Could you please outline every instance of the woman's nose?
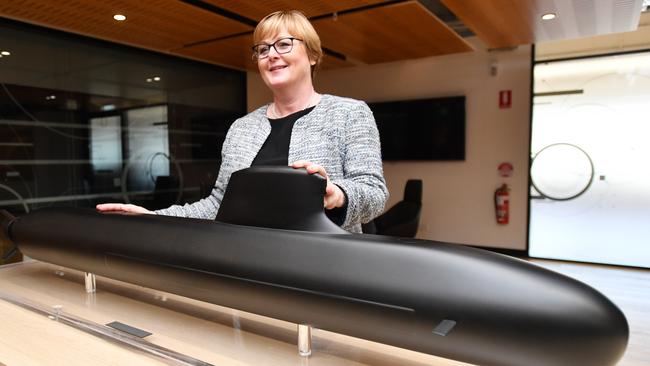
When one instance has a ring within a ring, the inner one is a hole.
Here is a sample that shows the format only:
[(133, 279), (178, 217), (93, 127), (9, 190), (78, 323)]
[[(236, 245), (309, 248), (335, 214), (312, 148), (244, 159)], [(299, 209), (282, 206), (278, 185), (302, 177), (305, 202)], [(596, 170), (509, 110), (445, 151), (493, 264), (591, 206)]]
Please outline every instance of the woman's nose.
[(269, 58), (276, 57), (276, 58), (279, 57), (279, 53), (277, 51), (274, 46), (272, 47), (270, 47), (268, 56)]

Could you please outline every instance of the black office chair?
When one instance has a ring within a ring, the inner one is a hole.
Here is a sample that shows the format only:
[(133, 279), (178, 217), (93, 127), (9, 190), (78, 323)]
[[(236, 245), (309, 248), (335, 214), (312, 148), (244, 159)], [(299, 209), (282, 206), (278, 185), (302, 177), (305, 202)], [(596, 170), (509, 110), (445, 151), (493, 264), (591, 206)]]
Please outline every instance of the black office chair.
[(404, 198), (384, 213), (367, 224), (362, 225), (363, 232), (373, 234), (403, 237), (415, 237), (418, 227), (421, 213), (422, 201), (422, 180), (416, 180), (412, 179), (407, 181), (404, 192)]

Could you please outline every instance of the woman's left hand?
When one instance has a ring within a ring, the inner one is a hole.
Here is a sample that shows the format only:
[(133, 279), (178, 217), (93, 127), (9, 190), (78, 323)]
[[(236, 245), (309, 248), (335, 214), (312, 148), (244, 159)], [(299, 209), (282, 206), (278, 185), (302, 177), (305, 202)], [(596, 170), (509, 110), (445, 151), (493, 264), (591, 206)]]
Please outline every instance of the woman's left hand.
[(344, 206), (345, 202), (345, 195), (339, 187), (331, 182), (324, 167), (314, 163), (304, 160), (299, 160), (291, 164), (291, 167), (298, 169), (299, 168), (304, 168), (310, 174), (318, 174), (327, 179), (326, 193), (324, 197), (324, 207), (327, 209), (331, 209)]

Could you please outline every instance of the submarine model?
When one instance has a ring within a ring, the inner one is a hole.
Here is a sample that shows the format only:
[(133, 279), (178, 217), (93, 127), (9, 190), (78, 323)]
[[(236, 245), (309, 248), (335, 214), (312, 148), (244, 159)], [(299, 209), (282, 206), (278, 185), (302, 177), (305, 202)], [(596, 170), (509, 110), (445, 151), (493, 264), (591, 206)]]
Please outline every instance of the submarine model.
[(2, 235), (28, 256), (43, 261), (232, 308), (416, 351), (479, 365), (510, 366), (602, 366), (615, 365), (625, 351), (629, 335), (628, 323), (620, 309), (601, 293), (579, 281), (511, 257), (461, 245), (433, 241), (348, 233), (334, 224), (324, 215), (322, 201), (327, 182), (322, 177), (286, 167), (253, 167), (233, 173), (216, 221), (162, 216), (100, 213), (90, 209), (44, 209), (16, 218), (5, 211), (2, 216)]

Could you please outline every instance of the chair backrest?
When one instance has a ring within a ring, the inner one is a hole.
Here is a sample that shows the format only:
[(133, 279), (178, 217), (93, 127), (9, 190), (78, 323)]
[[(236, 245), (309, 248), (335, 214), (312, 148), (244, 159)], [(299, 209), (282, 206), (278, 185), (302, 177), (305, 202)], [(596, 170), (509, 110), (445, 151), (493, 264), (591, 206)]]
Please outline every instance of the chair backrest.
[[(419, 223), (421, 210), (422, 186), (422, 180), (411, 179), (407, 181), (404, 192), (404, 199), (389, 209), (383, 214), (375, 219), (374, 223), (376, 234), (406, 237), (415, 237)], [(368, 231), (363, 231), (367, 233), (373, 233)]]
[(422, 180), (418, 179), (411, 179), (406, 182), (404, 193), (404, 201), (421, 203), (422, 195)]

